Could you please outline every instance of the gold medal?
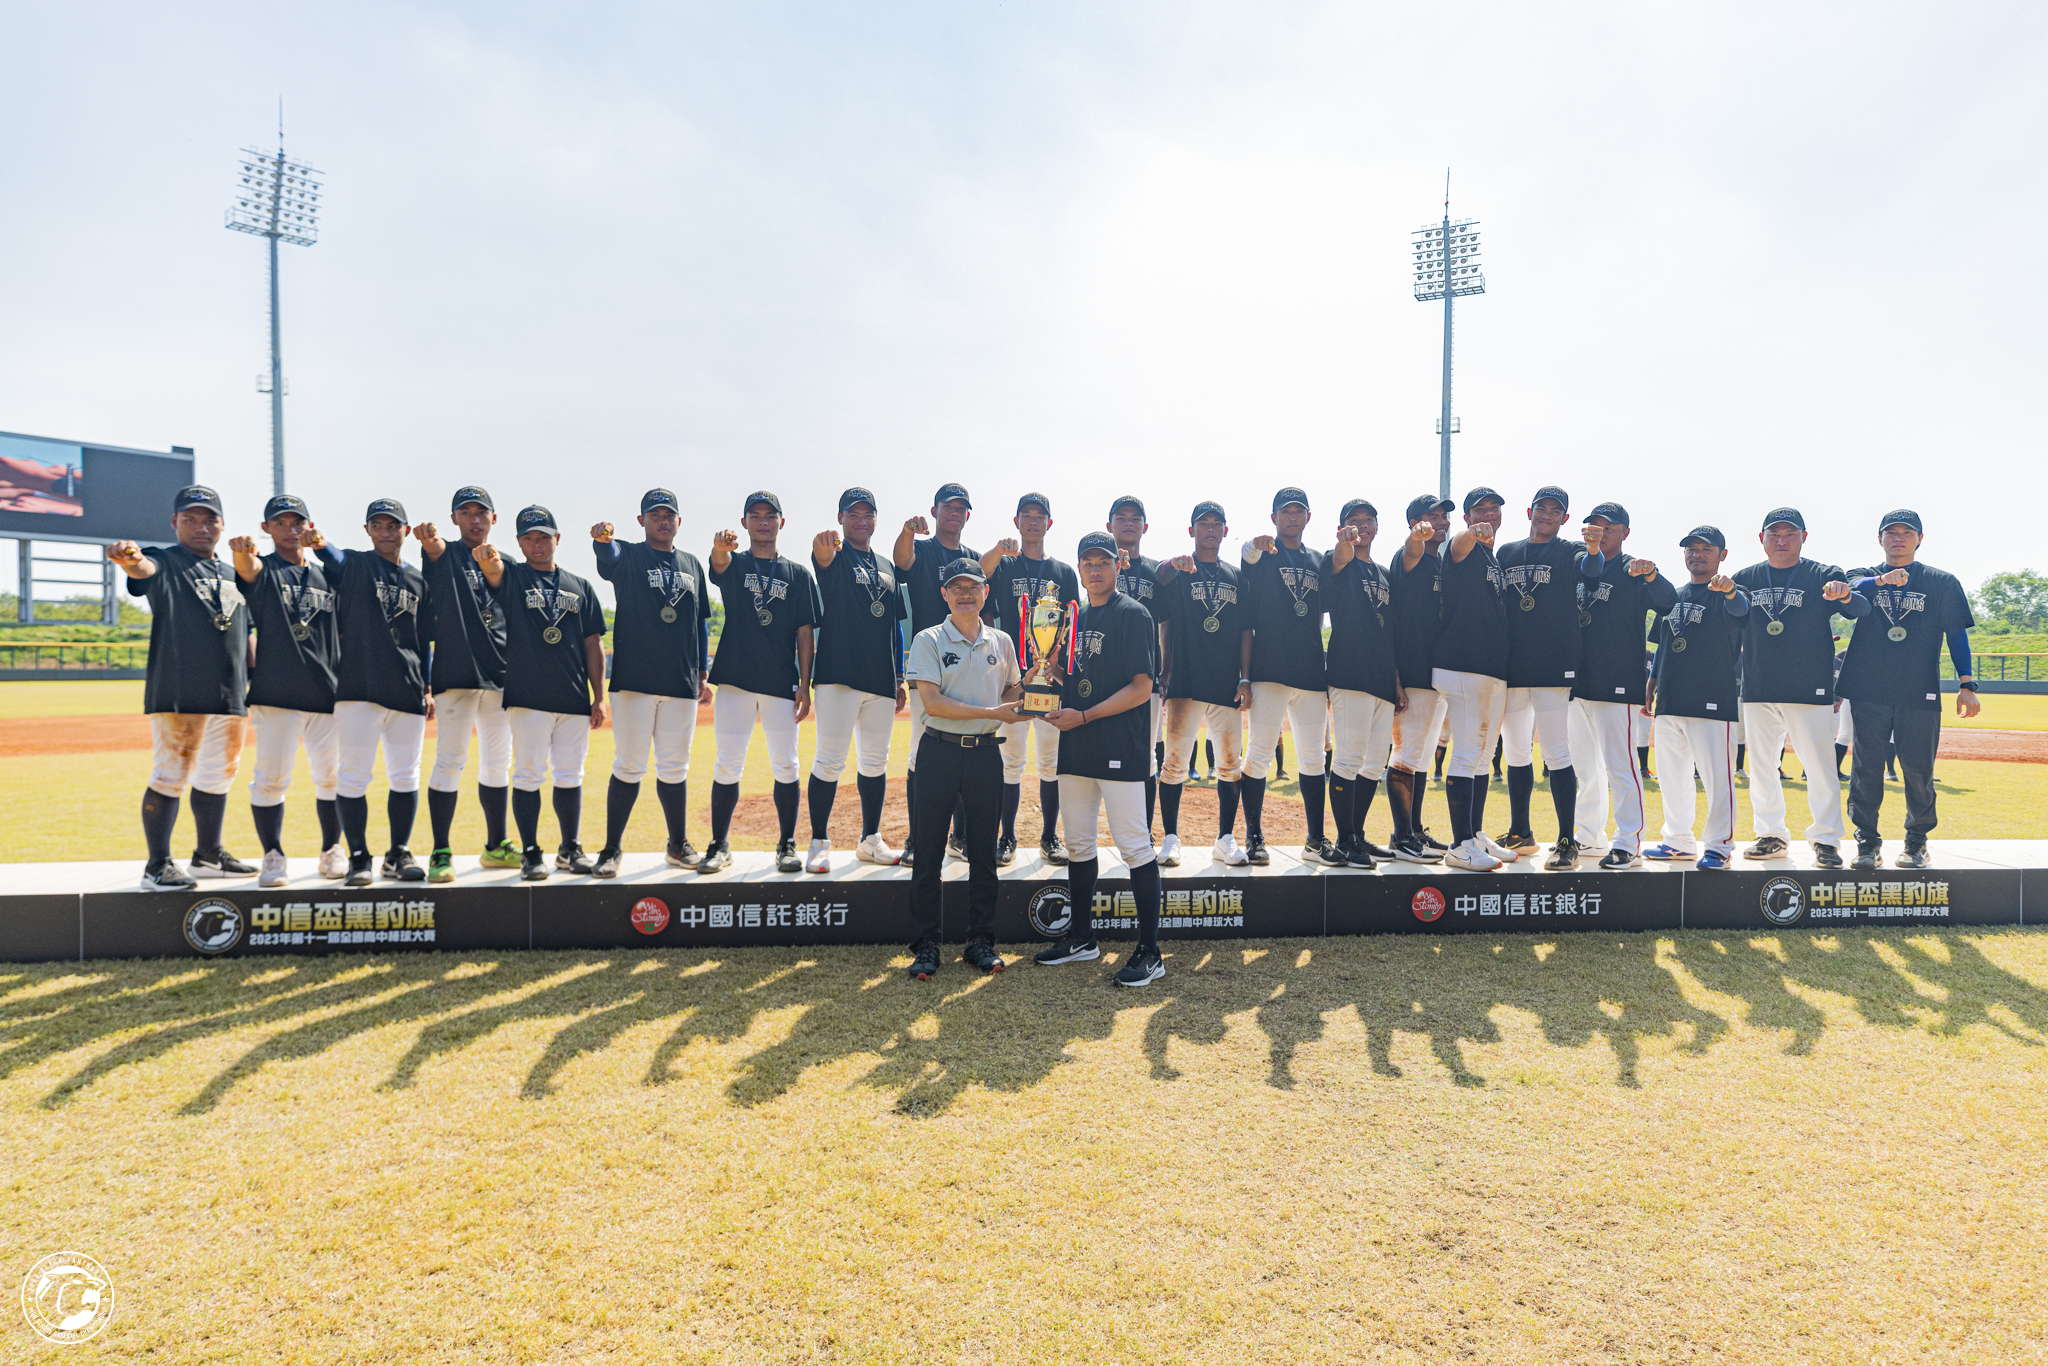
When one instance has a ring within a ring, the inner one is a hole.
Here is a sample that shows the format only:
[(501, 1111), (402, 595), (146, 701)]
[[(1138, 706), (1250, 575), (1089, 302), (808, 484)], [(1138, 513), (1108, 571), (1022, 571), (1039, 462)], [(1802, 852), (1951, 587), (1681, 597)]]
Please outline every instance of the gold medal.
[(559, 644), (563, 638), (562, 632), (558, 626), (550, 625), (542, 631), (542, 640), (549, 645)]
[(1088, 679), (1084, 678), (1079, 680), (1078, 689), (1079, 696), (1086, 700), (1092, 693), (1092, 682)]
[(1588, 610), (1581, 609), (1579, 613), (1579, 622), (1582, 627), (1590, 626), (1592, 622), (1592, 616)]
[(217, 629), (224, 631), (228, 629), (232, 623), (232, 613), (216, 612), (212, 618)]
[(1209, 633), (1216, 633), (1220, 628), (1220, 619), (1215, 616), (1205, 617), (1203, 624), (1204, 630)]
[(293, 637), (297, 640), (302, 642), (310, 638), (311, 628), (307, 622), (302, 621), (293, 623), (291, 630)]
[(871, 602), (870, 611), (873, 616), (879, 618), (884, 617), (886, 609), (881, 601), (877, 600)]
[(671, 605), (665, 605), (660, 609), (659, 616), (663, 622), (672, 623), (677, 620), (678, 614), (675, 608)]
[(1520, 610), (1526, 612), (1535, 610), (1536, 602), (1532, 595), (1527, 594), (1523, 594), (1520, 599)]
[(1783, 634), (1785, 627), (1784, 623), (1780, 620), (1773, 619), (1769, 621), (1766, 627), (1767, 633), (1774, 636)]
[(1294, 611), (1297, 616), (1301, 617), (1305, 617), (1308, 611), (1307, 604), (1303, 601), (1297, 600), (1294, 604)]
[(1675, 653), (1679, 653), (1684, 652), (1687, 647), (1687, 640), (1682, 636), (1676, 636), (1670, 641), (1669, 648)]
[(1894, 642), (1906, 640), (1908, 632), (1904, 626), (1894, 625), (1887, 632), (1888, 639)]
[(757, 609), (757, 619), (760, 625), (765, 626), (771, 625), (773, 621), (773, 616), (771, 611), (764, 609)]

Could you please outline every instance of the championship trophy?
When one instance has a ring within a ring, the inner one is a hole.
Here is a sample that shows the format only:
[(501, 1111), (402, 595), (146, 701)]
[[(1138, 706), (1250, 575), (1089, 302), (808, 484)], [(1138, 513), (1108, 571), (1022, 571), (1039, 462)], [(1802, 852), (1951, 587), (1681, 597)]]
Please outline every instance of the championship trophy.
[(1074, 635), (1072, 609), (1061, 607), (1054, 582), (1047, 581), (1042, 586), (1037, 601), (1019, 596), (1019, 618), (1024, 626), (1024, 641), (1031, 660), (1024, 676), (1022, 698), (1018, 708), (1024, 713), (1045, 715), (1061, 708), (1061, 685), (1051, 666), (1064, 642), (1068, 657), (1065, 664), (1071, 670)]

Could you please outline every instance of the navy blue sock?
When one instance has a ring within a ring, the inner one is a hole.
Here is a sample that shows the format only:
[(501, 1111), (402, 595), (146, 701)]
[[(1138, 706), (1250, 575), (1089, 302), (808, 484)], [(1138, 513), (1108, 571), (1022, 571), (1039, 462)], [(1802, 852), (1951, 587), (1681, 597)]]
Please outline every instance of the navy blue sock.
[(202, 854), (217, 854), (221, 852), (221, 839), (227, 801), (226, 794), (205, 793), (194, 789), (189, 797), (195, 824), (195, 858)]
[(687, 780), (675, 784), (657, 781), (657, 795), (663, 810), (668, 840), (672, 844), (680, 845), (686, 841), (687, 817)]
[[(505, 842), (507, 829), (507, 799), (508, 787), (484, 785), (480, 783), (477, 790), (480, 805), (486, 821), (486, 846), (495, 847)], [(538, 810), (537, 805), (535, 815), (537, 829)]]
[(778, 818), (779, 840), (792, 840), (795, 832), (801, 789), (799, 784), (793, 781), (788, 783), (776, 782), (773, 786), (773, 799)]
[(556, 786), (552, 790), (552, 806), (557, 819), (562, 844), (566, 845), (579, 840), (583, 790), (580, 786), (568, 788)]
[(811, 829), (811, 838), (818, 840), (828, 839), (829, 818), (837, 795), (837, 785), (813, 774), (808, 778), (807, 800)]
[(417, 790), (409, 792), (389, 791), (387, 795), (387, 821), (389, 826), (391, 848), (408, 847), (412, 829), (416, 819), (418, 803)]
[(342, 829), (335, 798), (315, 799), (316, 813), (321, 834), (322, 851), (342, 843)]
[(143, 796), (141, 811), (149, 862), (153, 865), (169, 861), (172, 835), (181, 804), (180, 798), (165, 796), (147, 787)]
[(455, 790), (442, 791), (429, 787), (427, 795), (431, 834), (435, 851), (451, 848), (452, 826), (456, 811), (459, 793)]
[(732, 817), (739, 797), (739, 787), (737, 783), (727, 784), (714, 781), (711, 800), (711, 830), (713, 843), (727, 840)]
[(522, 850), (538, 849), (538, 830), (541, 808), (540, 790), (513, 789), (511, 795), (512, 814), (518, 830)]
[(621, 851), (623, 837), (641, 789), (641, 783), (624, 781), (614, 776), (609, 779), (607, 791), (605, 852)]
[(1518, 766), (1508, 765), (1506, 775), (1511, 812), (1509, 832), (1520, 835), (1533, 835), (1531, 820), (1531, 806), (1535, 779), (1533, 764)]
[(285, 811), (285, 805), (281, 802), (271, 806), (251, 805), (252, 818), (262, 851), (282, 853), (282, 839)]
[(888, 780), (886, 775), (856, 775), (856, 785), (862, 812), (862, 840), (879, 832), (879, 825), (885, 808)]
[(1161, 876), (1157, 861), (1149, 861), (1130, 870), (1130, 878), (1137, 909), (1139, 950), (1157, 952), (1161, 897)]
[(367, 839), (368, 804), (366, 796), (347, 797), (337, 796), (336, 801), (343, 828), (344, 838), (352, 856), (367, 857), (369, 853)]
[(1086, 860), (1070, 862), (1067, 867), (1070, 895), (1072, 899), (1072, 922), (1069, 933), (1076, 941), (1087, 942), (1094, 940), (1093, 912), (1095, 891), (1099, 866), (1099, 857)]

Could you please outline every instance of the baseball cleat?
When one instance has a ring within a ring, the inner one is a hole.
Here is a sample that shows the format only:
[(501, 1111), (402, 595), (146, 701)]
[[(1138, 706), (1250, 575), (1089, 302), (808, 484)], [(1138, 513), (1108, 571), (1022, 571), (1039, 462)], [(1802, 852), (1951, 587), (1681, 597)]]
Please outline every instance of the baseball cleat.
[(608, 848), (601, 851), (592, 869), (592, 876), (606, 879), (615, 878), (619, 875), (622, 858), (622, 851)]
[(1932, 863), (1931, 855), (1924, 840), (1909, 840), (1903, 850), (1894, 860), (1894, 867), (1902, 869), (1918, 869), (1930, 867)]
[(1164, 970), (1162, 957), (1156, 948), (1140, 948), (1133, 953), (1126, 963), (1114, 976), (1114, 981), (1118, 986), (1135, 988), (1145, 986), (1163, 976)]
[(520, 872), (522, 880), (529, 881), (547, 880), (550, 876), (550, 870), (543, 852), (538, 846), (530, 846), (521, 853)]
[(1773, 836), (1763, 836), (1756, 840), (1753, 844), (1742, 851), (1742, 858), (1752, 860), (1774, 860), (1788, 857), (1788, 845), (1784, 838)]
[(196, 879), (221, 879), (236, 878), (257, 875), (258, 869), (237, 859), (223, 849), (206, 854), (195, 851), (189, 865), (190, 875)]
[(796, 854), (794, 838), (779, 840), (775, 856), (777, 871), (783, 873), (796, 873), (802, 871), (804, 866), (803, 860)]
[(901, 856), (890, 848), (878, 831), (863, 838), (856, 850), (856, 857), (858, 861), (888, 866), (897, 864)]
[(1598, 865), (1603, 870), (1624, 870), (1642, 867), (1642, 857), (1636, 853), (1617, 847), (1611, 849), (1600, 861)]
[[(1568, 837), (1561, 837), (1556, 843), (1545, 862), (1546, 869), (1554, 871), (1564, 871), (1577, 869), (1582, 852), (1576, 841)], [(1641, 862), (1638, 858), (1635, 862), (1625, 866), (1635, 866)], [(1610, 866), (1604, 859), (1601, 867)]]
[(1078, 939), (1070, 935), (1034, 955), (1034, 962), (1048, 966), (1099, 959), (1100, 949), (1094, 939)]
[(1477, 872), (1493, 871), (1501, 867), (1503, 863), (1488, 852), (1475, 837), (1446, 852), (1443, 858), (1444, 863), (1449, 866)]
[(1012, 866), (1016, 860), (1017, 844), (1013, 836), (1004, 835), (999, 837), (996, 852), (996, 862), (998, 866)]
[(326, 879), (337, 880), (344, 878), (348, 870), (348, 854), (343, 845), (337, 843), (323, 850), (319, 857), (318, 872), (319, 876)]
[(442, 848), (431, 851), (428, 864), (427, 877), (428, 882), (442, 884), (451, 883), (456, 879), (452, 865), (452, 849)]
[(487, 845), (480, 857), (480, 865), (487, 868), (522, 868), (522, 852), (507, 839), (500, 841), (495, 845)]
[(832, 869), (832, 848), (829, 840), (815, 839), (810, 841), (803, 865), (804, 871), (811, 874), (829, 874)]
[(406, 847), (396, 846), (385, 854), (379, 874), (385, 879), (406, 882), (425, 881), (426, 874)]
[(1004, 971), (1006, 964), (994, 949), (992, 941), (988, 937), (977, 936), (969, 939), (963, 954), (963, 960), (980, 971), (991, 974)]
[(1262, 834), (1257, 832), (1248, 832), (1244, 848), (1245, 859), (1249, 864), (1257, 866), (1268, 866), (1271, 862), (1271, 856)]
[(366, 887), (371, 885), (374, 880), (373, 858), (369, 853), (365, 852), (360, 854), (351, 853), (348, 871), (344, 880), (344, 885), (350, 887)]
[(1244, 850), (1240, 848), (1233, 833), (1224, 833), (1217, 838), (1212, 848), (1212, 860), (1227, 866), (1242, 866), (1246, 864), (1248, 856)]
[(1642, 849), (1641, 854), (1644, 859), (1659, 861), (1680, 861), (1695, 858), (1695, 854), (1665, 843), (1657, 843)]
[(1429, 847), (1413, 835), (1395, 840), (1392, 853), (1396, 859), (1407, 862), (1422, 864), (1441, 862), (1445, 856), (1443, 852)]
[(288, 884), (288, 871), (285, 855), (280, 851), (267, 849), (263, 855), (258, 882), (259, 887), (280, 887)]
[(148, 892), (190, 891), (196, 887), (196, 882), (182, 871), (173, 860), (166, 859), (147, 866), (140, 881), (140, 890)]
[(1328, 866), (1344, 866), (1345, 861), (1343, 853), (1326, 836), (1305, 841), (1303, 848), (1304, 862), (1319, 862)]
[(728, 843), (724, 840), (713, 840), (706, 848), (696, 866), (697, 872), (701, 874), (711, 874), (720, 872), (730, 866), (732, 859)]
[(595, 864), (578, 841), (571, 840), (563, 843), (559, 848), (554, 861), (555, 869), (577, 875), (590, 875), (594, 870)]
[(1720, 851), (1710, 849), (1701, 853), (1695, 864), (1696, 870), (1709, 871), (1728, 870), (1730, 864), (1728, 856)]
[(665, 856), (666, 863), (672, 867), (696, 867), (702, 856), (686, 838), (681, 841), (672, 841), (668, 844)]
[(1811, 847), (1815, 866), (1824, 869), (1840, 869), (1844, 866), (1842, 857), (1837, 846), (1831, 844), (1813, 843)]
[(1066, 847), (1057, 834), (1047, 834), (1041, 841), (1041, 857), (1046, 863), (1058, 866), (1066, 866), (1070, 861)]
[(1176, 867), (1180, 865), (1182, 851), (1181, 840), (1176, 833), (1165, 834), (1156, 859), (1162, 867)]

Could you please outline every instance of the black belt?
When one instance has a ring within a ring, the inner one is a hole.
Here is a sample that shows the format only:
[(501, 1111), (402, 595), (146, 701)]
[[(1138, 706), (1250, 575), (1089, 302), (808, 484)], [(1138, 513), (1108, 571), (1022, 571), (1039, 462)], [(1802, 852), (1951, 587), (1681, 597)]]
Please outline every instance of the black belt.
[(998, 745), (1004, 743), (1004, 737), (997, 733), (975, 734), (963, 734), (943, 731), (928, 726), (924, 732), (926, 739), (935, 739), (939, 743), (949, 745), (957, 745), (963, 748), (974, 748), (989, 745)]

